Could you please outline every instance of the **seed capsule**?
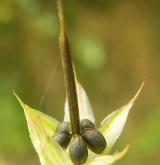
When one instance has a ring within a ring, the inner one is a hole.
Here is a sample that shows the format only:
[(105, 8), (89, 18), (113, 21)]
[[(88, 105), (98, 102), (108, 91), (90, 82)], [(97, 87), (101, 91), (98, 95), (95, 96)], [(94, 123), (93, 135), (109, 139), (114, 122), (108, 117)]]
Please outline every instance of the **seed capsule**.
[(81, 164), (85, 163), (88, 157), (88, 152), (87, 145), (81, 137), (77, 136), (75, 136), (71, 142), (69, 150), (70, 157), (73, 162), (73, 163), (77, 164)]
[(71, 134), (67, 133), (69, 132), (64, 131), (63, 132), (57, 133), (53, 136), (53, 139), (60, 145), (64, 148), (67, 148), (70, 142), (71, 138)]
[(71, 126), (69, 122), (63, 121), (65, 122), (62, 122), (57, 126), (56, 133), (59, 133), (65, 131), (71, 134)]
[(106, 141), (104, 137), (100, 132), (95, 129), (87, 129), (83, 132), (82, 136), (84, 140), (87, 144), (90, 149), (94, 152), (98, 154), (102, 153), (103, 151), (106, 147)]
[(83, 119), (80, 124), (80, 129), (81, 133), (87, 128), (95, 128), (95, 126), (93, 122), (87, 119)]

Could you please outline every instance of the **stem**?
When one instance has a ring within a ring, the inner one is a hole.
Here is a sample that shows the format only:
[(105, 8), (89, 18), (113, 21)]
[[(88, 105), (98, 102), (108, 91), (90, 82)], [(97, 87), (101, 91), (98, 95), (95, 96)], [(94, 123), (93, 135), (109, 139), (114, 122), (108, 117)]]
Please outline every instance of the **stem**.
[(64, 21), (64, 16), (63, 11), (62, 4), (61, 0), (58, 0), (58, 9), (60, 25), (60, 34), (59, 36), (60, 50), (62, 61), (63, 70), (64, 74), (65, 85), (67, 98), (68, 99), (69, 111), (71, 123), (71, 126), (73, 135), (79, 134), (81, 132), (79, 131), (80, 125), (79, 113), (78, 102), (76, 86), (75, 77), (72, 62), (70, 52), (69, 45), (67, 37), (65, 30)]

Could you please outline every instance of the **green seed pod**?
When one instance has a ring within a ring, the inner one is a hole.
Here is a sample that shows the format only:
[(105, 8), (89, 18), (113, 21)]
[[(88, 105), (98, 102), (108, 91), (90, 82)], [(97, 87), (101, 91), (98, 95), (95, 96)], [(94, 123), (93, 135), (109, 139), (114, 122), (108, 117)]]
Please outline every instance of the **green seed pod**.
[(80, 132), (82, 133), (85, 129), (90, 128), (95, 128), (95, 126), (93, 122), (87, 119), (83, 119), (80, 124)]
[(57, 133), (53, 136), (53, 139), (60, 145), (62, 145), (60, 146), (66, 149), (68, 146), (70, 142), (71, 138), (71, 134), (67, 133), (69, 132), (64, 131), (63, 132)]
[(59, 133), (65, 131), (71, 134), (71, 126), (69, 122), (64, 121), (62, 122), (57, 126), (56, 133)]
[(70, 157), (73, 162), (74, 163), (80, 165), (78, 164), (82, 164), (85, 163), (88, 157), (88, 152), (87, 145), (84, 141), (80, 136), (76, 136), (72, 138), (74, 139), (71, 141), (69, 151)]
[(82, 136), (84, 140), (87, 144), (90, 149), (94, 152), (98, 154), (102, 153), (103, 151), (106, 147), (106, 141), (104, 137), (100, 132), (95, 129), (87, 129), (83, 132)]

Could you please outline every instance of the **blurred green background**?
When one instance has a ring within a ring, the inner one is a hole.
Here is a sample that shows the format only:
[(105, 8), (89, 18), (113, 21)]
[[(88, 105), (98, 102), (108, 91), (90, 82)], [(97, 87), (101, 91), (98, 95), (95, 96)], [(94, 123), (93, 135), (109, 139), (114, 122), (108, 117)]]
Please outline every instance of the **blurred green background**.
[[(64, 4), (65, 10), (66, 23), (74, 62), (78, 78), (86, 90), (90, 99), (97, 120), (97, 124), (107, 115), (127, 102), (134, 95), (144, 77), (148, 77), (148, 81), (139, 99), (131, 112), (123, 133), (120, 139), (113, 150), (122, 150), (127, 143), (131, 143), (131, 148), (128, 154), (121, 160), (116, 163), (118, 165), (158, 165), (160, 161), (159, 153), (160, 149), (160, 87), (160, 8), (159, 0), (141, 0), (137, 1), (133, 0), (123, 0), (119, 1), (103, 0), (66, 0)], [(64, 84), (59, 51), (58, 38), (58, 24), (56, 0), (1, 0), (0, 3), (0, 133), (0, 165), (38, 165), (39, 161), (30, 141), (24, 115), (22, 109), (15, 98), (11, 93), (14, 88), (24, 101), (33, 108), (37, 108), (61, 121), (63, 118), (63, 111), (65, 96)]]

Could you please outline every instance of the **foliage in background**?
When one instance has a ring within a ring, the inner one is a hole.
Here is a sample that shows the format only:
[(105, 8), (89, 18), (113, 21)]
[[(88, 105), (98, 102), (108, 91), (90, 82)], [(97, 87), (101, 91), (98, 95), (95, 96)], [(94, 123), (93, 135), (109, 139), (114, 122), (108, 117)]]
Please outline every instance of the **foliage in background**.
[[(77, 1), (69, 0), (70, 4), (66, 2), (66, 14), (67, 21), (70, 31), (72, 49), (79, 79), (88, 91), (98, 122), (102, 119), (104, 115), (124, 103), (127, 97), (131, 95), (140, 80), (146, 75), (149, 79), (146, 89), (140, 101), (135, 108), (135, 112), (132, 116), (120, 141), (117, 147), (121, 147), (129, 139), (131, 139), (132, 145), (132, 149), (126, 157), (117, 164), (138, 164), (140, 165), (151, 164), (155, 165), (160, 162), (158, 153), (160, 146), (159, 140), (160, 135), (159, 130), (159, 120), (160, 110), (159, 97), (160, 99), (159, 89), (160, 79), (159, 75), (160, 65), (159, 46), (160, 38), (159, 31), (160, 23), (159, 18), (160, 14), (157, 0), (149, 1), (138, 1), (130, 0), (114, 1), (92, 0)], [(24, 117), (15, 99), (12, 94), (12, 88), (16, 89), (27, 102), (34, 107), (39, 107), (39, 102), (44, 89), (52, 72), (53, 65), (55, 66), (57, 59), (58, 52), (57, 31), (56, 2), (52, 1), (36, 0), (0, 0), (0, 108), (1, 112), (0, 119), (0, 130), (4, 133), (0, 138), (0, 164), (4, 165), (31, 164), (38, 165), (37, 156), (31, 157), (34, 152), (30, 143)], [(64, 99), (63, 78), (61, 75), (60, 63), (58, 61), (58, 66), (51, 82), (50, 87), (41, 108), (44, 112), (51, 115), (62, 121), (62, 110), (58, 114), (56, 110), (63, 109)], [(101, 59), (96, 66), (96, 59), (89, 61), (93, 50)], [(86, 58), (84, 54), (90, 55)], [(88, 44), (88, 49), (84, 46)]]

